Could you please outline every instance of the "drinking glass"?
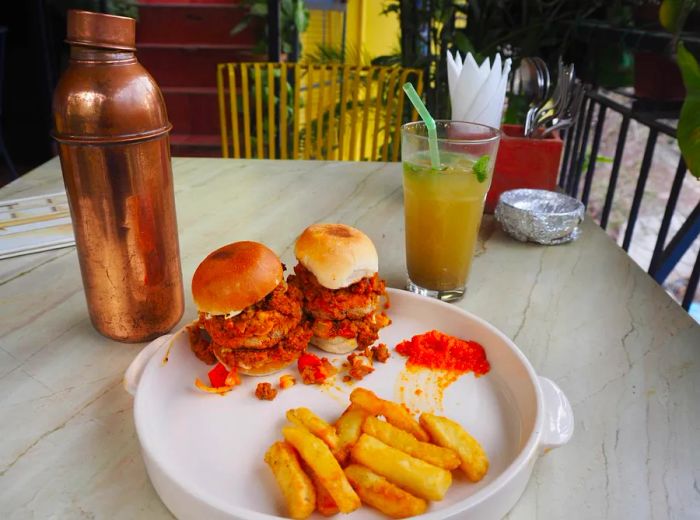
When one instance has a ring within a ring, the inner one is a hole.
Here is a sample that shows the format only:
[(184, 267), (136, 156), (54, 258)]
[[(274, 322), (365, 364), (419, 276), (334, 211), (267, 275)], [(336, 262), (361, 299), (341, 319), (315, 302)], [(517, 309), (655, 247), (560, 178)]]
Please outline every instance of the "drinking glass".
[(457, 121), (436, 121), (440, 167), (435, 170), (431, 165), (427, 128), (423, 122), (413, 122), (402, 125), (402, 155), (406, 250), (408, 274), (407, 287), (410, 291), (448, 301), (457, 301), (464, 296), (484, 207), (485, 198), (490, 186), (500, 137), (499, 130), (480, 124)]

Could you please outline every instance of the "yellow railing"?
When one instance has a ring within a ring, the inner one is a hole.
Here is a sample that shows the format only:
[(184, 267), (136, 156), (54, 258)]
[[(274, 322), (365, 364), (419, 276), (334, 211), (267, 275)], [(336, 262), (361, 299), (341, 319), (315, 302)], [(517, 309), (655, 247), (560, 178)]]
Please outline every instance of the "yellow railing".
[[(346, 160), (399, 161), (400, 129), (407, 108), (401, 86), (409, 80), (422, 92), (422, 70), (397, 67), (365, 67), (344, 65), (268, 63), (224, 63), (218, 65), (218, 93), (223, 157)], [(411, 121), (417, 118), (412, 110)]]

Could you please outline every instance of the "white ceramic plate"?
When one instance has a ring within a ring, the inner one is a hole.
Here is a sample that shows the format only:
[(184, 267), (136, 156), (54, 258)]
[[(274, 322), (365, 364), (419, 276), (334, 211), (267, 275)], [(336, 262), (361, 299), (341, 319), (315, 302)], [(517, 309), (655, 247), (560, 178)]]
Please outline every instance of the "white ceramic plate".
[[(444, 501), (432, 503), (423, 518), (463, 517), (468, 511), (471, 518), (496, 518), (508, 512), (524, 489), (537, 456), (542, 450), (566, 443), (573, 432), (573, 417), (567, 400), (553, 382), (536, 376), (528, 361), (512, 342), (494, 327), (457, 307), (402, 291), (390, 290), (392, 324), (381, 331), (380, 340), (388, 345), (393, 355), (385, 365), (376, 363), (376, 371), (356, 385), (368, 388), (385, 398), (404, 401), (411, 408), (431, 411), (456, 419), (481, 442), (491, 461), (489, 472), (480, 483), (469, 483), (458, 471)], [(339, 376), (334, 386), (301, 385), (280, 392), (274, 402), (260, 401), (253, 396), (256, 384), (264, 380), (276, 384), (281, 373), (297, 374), (295, 366), (276, 375), (259, 378), (243, 377), (243, 384), (225, 396), (202, 393), (192, 385), (196, 376), (207, 382), (207, 367), (190, 352), (186, 333), (182, 331), (174, 336), (166, 336), (146, 347), (125, 374), (126, 389), (135, 394), (134, 418), (149, 476), (165, 504), (180, 518), (284, 519), (284, 503), (269, 468), (263, 462), (264, 452), (280, 437), (287, 409), (304, 405), (332, 423), (349, 403), (348, 396), (353, 387), (341, 382)], [(433, 329), (483, 344), (492, 368), (486, 376), (463, 375), (449, 386), (440, 399), (436, 375), (425, 371), (410, 374), (405, 368), (405, 359), (392, 351), (397, 342)], [(348, 516), (348, 520), (384, 517), (365, 506)], [(167, 364), (161, 362), (169, 343), (173, 343)], [(344, 356), (336, 356), (338, 365)]]

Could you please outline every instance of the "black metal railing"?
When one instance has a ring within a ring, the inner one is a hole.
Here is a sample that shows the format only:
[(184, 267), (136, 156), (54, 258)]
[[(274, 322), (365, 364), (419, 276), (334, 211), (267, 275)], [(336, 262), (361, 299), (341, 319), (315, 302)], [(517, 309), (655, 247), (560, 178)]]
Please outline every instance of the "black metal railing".
[[(560, 174), (559, 187), (570, 195), (578, 198), (581, 190), (580, 200), (588, 207), (605, 124), (611, 120), (605, 116), (614, 111), (622, 117), (619, 129), (612, 166), (599, 222), (600, 226), (607, 231), (611, 211), (614, 205), (622, 161), (631, 121), (635, 121), (649, 129), (643, 156), (637, 177), (633, 196), (627, 219), (622, 245), (623, 250), (628, 251), (632, 242), (657, 142), (660, 134), (676, 138), (676, 129), (646, 113), (639, 113), (598, 91), (588, 91), (576, 123), (568, 132)], [(649, 274), (662, 285), (700, 234), (700, 200), (695, 206), (673, 237), (667, 241), (672, 219), (675, 214), (684, 179), (688, 174), (682, 156), (678, 163), (664, 211), (660, 219), (659, 229), (648, 270)], [(693, 301), (700, 277), (700, 252), (688, 280), (682, 300), (682, 305), (687, 311)], [(589, 147), (591, 128), (594, 133)], [(583, 172), (587, 160), (588, 164)]]

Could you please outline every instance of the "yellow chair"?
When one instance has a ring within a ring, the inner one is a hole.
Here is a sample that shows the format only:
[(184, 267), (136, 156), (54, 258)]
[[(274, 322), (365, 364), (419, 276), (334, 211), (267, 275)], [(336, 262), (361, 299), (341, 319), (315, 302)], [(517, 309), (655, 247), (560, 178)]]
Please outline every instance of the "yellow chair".
[[(401, 88), (406, 81), (411, 81), (421, 94), (423, 81), (422, 70), (397, 67), (369, 67), (342, 65), (283, 63), (223, 63), (218, 65), (217, 80), (223, 157), (246, 158), (397, 161), (400, 156), (400, 126), (408, 117), (409, 105)], [(417, 118), (415, 110), (411, 110), (411, 121)]]

